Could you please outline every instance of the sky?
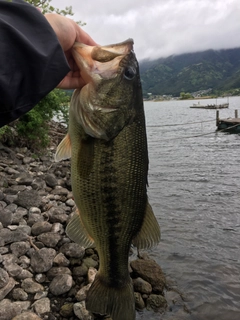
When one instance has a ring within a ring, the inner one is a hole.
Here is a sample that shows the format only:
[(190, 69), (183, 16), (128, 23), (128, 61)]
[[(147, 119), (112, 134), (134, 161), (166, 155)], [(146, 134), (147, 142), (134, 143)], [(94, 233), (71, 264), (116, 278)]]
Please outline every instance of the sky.
[(240, 47), (240, 0), (84, 0), (52, 0), (51, 5), (60, 9), (71, 6), (74, 13), (73, 19), (86, 22), (86, 26), (83, 27), (98, 44), (105, 45), (121, 42), (129, 38), (133, 38), (134, 42), (134, 50), (138, 60), (146, 59), (154, 59), (184, 53), (200, 51), (211, 49), (224, 49)]

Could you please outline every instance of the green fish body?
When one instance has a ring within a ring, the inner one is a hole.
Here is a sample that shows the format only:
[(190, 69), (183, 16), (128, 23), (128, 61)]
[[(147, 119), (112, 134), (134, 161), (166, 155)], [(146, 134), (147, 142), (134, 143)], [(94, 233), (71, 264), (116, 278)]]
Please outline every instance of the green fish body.
[(160, 241), (160, 229), (147, 198), (148, 157), (146, 131), (141, 85), (137, 61), (132, 50), (132, 41), (128, 39), (125, 43), (103, 47), (92, 47), (76, 44), (74, 54), (87, 85), (83, 88), (74, 92), (70, 105), (68, 134), (59, 146), (56, 155), (57, 160), (71, 156), (71, 177), (73, 194), (77, 208), (77, 212), (67, 227), (67, 233), (71, 239), (87, 247), (95, 244), (99, 255), (100, 266), (95, 279), (88, 293), (86, 303), (87, 309), (94, 313), (110, 315), (113, 320), (135, 320), (135, 302), (131, 279), (129, 275), (128, 264), (129, 251), (132, 243), (139, 248), (148, 248)]

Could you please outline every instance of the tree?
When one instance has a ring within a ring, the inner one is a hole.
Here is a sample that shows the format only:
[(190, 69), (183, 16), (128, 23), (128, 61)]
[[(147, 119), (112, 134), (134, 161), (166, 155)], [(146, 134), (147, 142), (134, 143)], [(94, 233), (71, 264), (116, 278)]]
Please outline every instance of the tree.
[(180, 100), (193, 99), (193, 96), (189, 93), (181, 92), (180, 95)]
[[(9, 141), (12, 143), (18, 139), (23, 140), (26, 145), (35, 149), (41, 147), (47, 147), (49, 140), (49, 121), (55, 116), (61, 115), (63, 120), (68, 121), (68, 106), (70, 99), (70, 92), (58, 89), (54, 89), (45, 97), (29, 112), (18, 119), (14, 124), (17, 135), (12, 133), (12, 127), (6, 126), (0, 129), (0, 140), (5, 141)], [(66, 16), (73, 16), (72, 8), (71, 6), (60, 9), (51, 6), (51, 0), (24, 0), (27, 2), (41, 9), (43, 14), (44, 13), (54, 12)], [(80, 20), (79, 25), (85, 25)]]
[[(60, 14), (64, 16), (73, 16), (74, 14), (72, 10), (72, 6), (68, 6), (63, 9), (59, 9), (54, 7), (50, 4), (52, 0), (24, 0), (27, 2), (31, 4), (36, 7), (41, 9), (43, 14), (48, 13), (55, 13)], [(76, 21), (79, 25), (84, 26), (86, 23), (80, 21)]]

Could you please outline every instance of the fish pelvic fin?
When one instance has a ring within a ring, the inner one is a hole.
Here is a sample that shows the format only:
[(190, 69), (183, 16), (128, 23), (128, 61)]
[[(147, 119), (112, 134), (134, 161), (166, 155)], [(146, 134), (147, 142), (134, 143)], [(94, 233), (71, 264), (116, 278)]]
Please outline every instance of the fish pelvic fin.
[(78, 209), (77, 209), (74, 215), (68, 224), (66, 229), (66, 233), (71, 240), (77, 243), (86, 248), (88, 248), (94, 246), (94, 241), (90, 236), (87, 231), (81, 219), (81, 217)]
[(157, 245), (160, 241), (161, 236), (160, 227), (154, 214), (151, 206), (148, 201), (147, 203), (145, 217), (141, 228), (137, 235), (134, 237), (132, 242), (134, 246), (138, 248), (139, 249), (148, 249), (152, 247)]
[(102, 281), (101, 282), (101, 278), (97, 273), (96, 277), (87, 294), (86, 303), (86, 307), (90, 312), (103, 315), (110, 315), (113, 320), (135, 320), (135, 301), (132, 283), (130, 278), (126, 285), (122, 287), (111, 287)]
[(55, 156), (55, 161), (58, 162), (62, 160), (68, 159), (71, 158), (71, 142), (69, 132), (60, 143), (57, 148)]

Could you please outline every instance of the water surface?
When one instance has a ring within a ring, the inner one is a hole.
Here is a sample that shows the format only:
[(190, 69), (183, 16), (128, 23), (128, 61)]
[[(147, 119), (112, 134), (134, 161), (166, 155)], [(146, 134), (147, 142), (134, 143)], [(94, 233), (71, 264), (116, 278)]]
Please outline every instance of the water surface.
[[(240, 165), (240, 136), (227, 134), (222, 132), (216, 132), (216, 110), (193, 109), (189, 108), (193, 101), (170, 101), (168, 102), (145, 102), (150, 165), (149, 172), (149, 185), (148, 194), (155, 213), (161, 226), (162, 238), (161, 242), (150, 254), (161, 266), (166, 275), (174, 282), (179, 290), (184, 294), (186, 301), (173, 306), (172, 311), (168, 311), (164, 314), (150, 313), (138, 314), (138, 319), (144, 319), (205, 320), (240, 320)], [(234, 117), (234, 109), (240, 109), (240, 97), (231, 97), (229, 109), (220, 110), (220, 118)], [(216, 100), (204, 100), (200, 103), (216, 103)], [(189, 309), (190, 314), (183, 312), (183, 304)], [(218, 99), (217, 103), (225, 103), (227, 99)]]

